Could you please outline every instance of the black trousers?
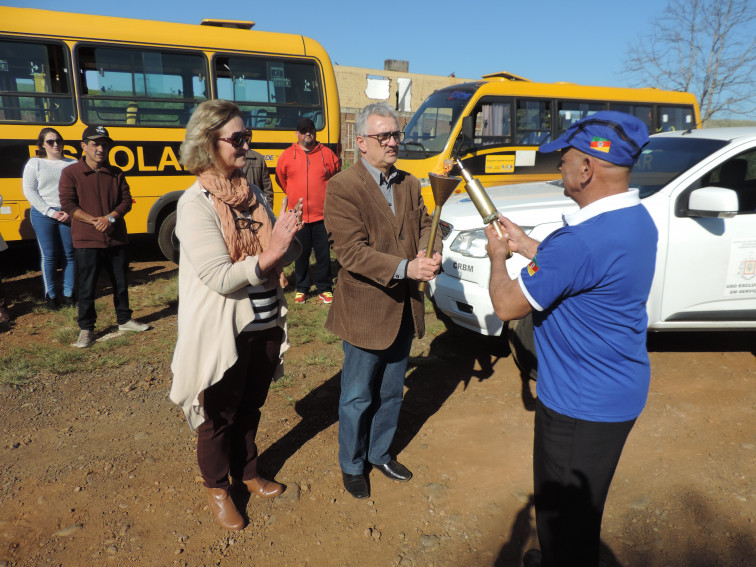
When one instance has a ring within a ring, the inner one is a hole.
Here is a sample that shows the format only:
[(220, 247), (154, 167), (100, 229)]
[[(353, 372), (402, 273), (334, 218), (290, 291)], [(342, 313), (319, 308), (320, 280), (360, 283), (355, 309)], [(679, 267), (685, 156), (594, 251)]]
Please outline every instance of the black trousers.
[(636, 420), (621, 422), (594, 422), (572, 418), (551, 410), (538, 400), (536, 410), (533, 460), (536, 520), (539, 542), (542, 554), (542, 567), (597, 567), (599, 561), (600, 535), (603, 512), (610, 485), (626, 440)]
[(78, 295), (78, 324), (80, 329), (93, 331), (96, 323), (95, 296), (97, 282), (102, 267), (108, 273), (113, 289), (113, 300), (118, 325), (123, 324), (130, 320), (132, 312), (129, 308), (127, 273), (129, 263), (126, 245), (106, 248), (91, 248), (75, 249), (74, 254)]
[(310, 223), (305, 223), (297, 234), (297, 238), (302, 246), (302, 251), (295, 261), (295, 269), (296, 291), (308, 293), (311, 285), (310, 270), (310, 256), (313, 249), (315, 254), (314, 282), (318, 293), (332, 291), (332, 283), (330, 265), (330, 250), (326, 228), (323, 220)]
[(235, 364), (225, 372), (221, 379), (204, 391), (203, 405), (207, 419), (198, 427), (197, 455), (199, 467), (206, 487), (229, 489), (229, 476), (243, 480), (252, 478), (256, 469), (257, 448), (255, 439), (261, 416), (261, 408), (265, 402), (274, 372), (278, 364), (283, 329), (277, 326), (266, 330), (240, 333), (236, 339), (238, 358)]

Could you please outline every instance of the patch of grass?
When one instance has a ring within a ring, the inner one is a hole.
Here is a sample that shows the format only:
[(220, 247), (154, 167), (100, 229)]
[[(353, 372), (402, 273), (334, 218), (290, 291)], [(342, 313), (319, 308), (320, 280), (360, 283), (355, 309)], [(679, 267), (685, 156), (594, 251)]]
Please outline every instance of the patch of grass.
[(130, 289), (130, 305), (132, 309), (158, 308), (178, 305), (178, 283), (177, 276), (175, 275), (170, 278), (165, 280), (158, 279), (139, 286), (138, 293), (133, 293)]
[(12, 349), (7, 353), (0, 356), (0, 383), (15, 385), (22, 385), (34, 376), (42, 372), (60, 375), (74, 372), (80, 368), (85, 354), (78, 350), (74, 350), (67, 346), (63, 347), (56, 345), (38, 345), (27, 347), (17, 347)]

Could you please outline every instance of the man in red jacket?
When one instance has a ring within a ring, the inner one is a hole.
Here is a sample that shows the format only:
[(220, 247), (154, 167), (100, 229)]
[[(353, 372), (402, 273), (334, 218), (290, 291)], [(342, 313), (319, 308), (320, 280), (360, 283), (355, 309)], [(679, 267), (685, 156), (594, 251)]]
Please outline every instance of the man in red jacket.
[(330, 304), (333, 299), (329, 244), (323, 218), (323, 207), (327, 182), (332, 176), (340, 171), (340, 160), (331, 150), (317, 141), (315, 125), (311, 119), (303, 118), (298, 122), (296, 132), (297, 142), (285, 150), (279, 158), (276, 169), (276, 176), (279, 184), (288, 198), (288, 203), (295, 203), (301, 198), (303, 203), (302, 220), (304, 224), (297, 235), (302, 247), (302, 252), (295, 262), (296, 293), (294, 303), (304, 303), (306, 296), (310, 289), (310, 256), (313, 249), (315, 254), (315, 285), (321, 301), (325, 304)]

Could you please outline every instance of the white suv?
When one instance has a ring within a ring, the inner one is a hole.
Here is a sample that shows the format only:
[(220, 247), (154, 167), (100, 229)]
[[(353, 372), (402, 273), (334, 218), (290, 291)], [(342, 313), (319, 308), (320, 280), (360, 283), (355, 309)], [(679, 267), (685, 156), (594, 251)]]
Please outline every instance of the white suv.
[[(653, 135), (633, 169), (631, 186), (639, 188), (642, 201), (656, 223), (659, 233), (656, 271), (647, 306), (650, 330), (756, 329), (756, 128), (723, 128), (672, 132)], [(465, 193), (452, 196), (442, 209), (440, 228), (444, 237), (442, 271), (428, 287), (428, 292), (437, 309), (458, 325), (486, 335), (500, 335), (504, 325), (495, 315), (488, 293), (490, 266), (485, 249), (486, 240), (480, 216)], [(536, 183), (500, 186), (486, 189), (496, 208), (539, 241), (562, 224), (562, 214), (576, 210), (577, 205), (563, 195), (561, 182)], [(507, 264), (510, 276), (515, 279), (528, 260), (516, 254)]]

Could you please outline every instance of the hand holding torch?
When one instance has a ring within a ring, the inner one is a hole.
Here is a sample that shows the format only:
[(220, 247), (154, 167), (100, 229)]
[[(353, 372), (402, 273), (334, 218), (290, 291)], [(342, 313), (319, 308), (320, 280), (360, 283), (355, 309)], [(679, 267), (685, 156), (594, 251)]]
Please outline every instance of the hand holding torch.
[(459, 159), (455, 157), (453, 160), (459, 169), (466, 183), (466, 190), (482, 218), (485, 224), (493, 224), (499, 238), (503, 238), (503, 232), (498, 220), (499, 214), (479, 180), (473, 178)]
[[(429, 173), (429, 179), (435, 203), (435, 208), (433, 213), (430, 234), (426, 250), (426, 257), (430, 259), (433, 255), (433, 248), (435, 241), (442, 207), (457, 187), (463, 181), (458, 177), (449, 177), (433, 173)], [(426, 282), (421, 281), (418, 288), (422, 294), (425, 290)]]

